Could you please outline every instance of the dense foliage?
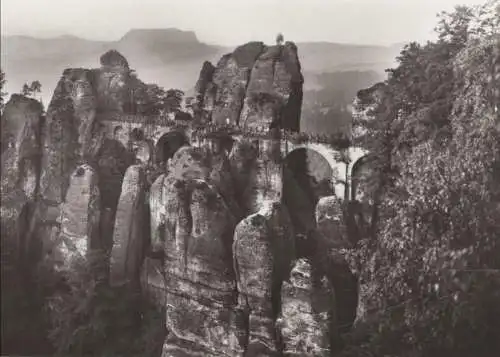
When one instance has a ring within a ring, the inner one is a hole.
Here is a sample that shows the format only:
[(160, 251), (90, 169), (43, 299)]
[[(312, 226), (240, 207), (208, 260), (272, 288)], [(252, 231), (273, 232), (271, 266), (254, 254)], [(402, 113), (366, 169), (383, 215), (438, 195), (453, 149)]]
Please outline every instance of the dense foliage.
[(3, 91), (6, 81), (5, 76), (5, 74), (0, 68), (0, 113), (3, 109), (4, 103), (4, 97), (8, 94), (4, 92)]
[(183, 90), (175, 89), (169, 89), (167, 90), (155, 84), (146, 84), (138, 79), (135, 73), (132, 73), (129, 82), (129, 89), (132, 96), (131, 99), (132, 107), (127, 109), (134, 114), (149, 115), (155, 115), (173, 113), (177, 113), (181, 110), (184, 94)]
[(451, 14), (442, 14), (438, 28), (439, 40), (422, 45), (411, 43), (402, 51), (397, 68), (391, 69), (387, 80), (359, 94), (356, 106), (360, 115), (354, 124), (364, 129), (357, 138), (358, 142), (373, 153), (373, 174), (365, 188), (373, 200), (370, 235), (359, 244), (356, 260), (359, 265), (365, 293), (366, 318), (354, 332), (371, 331), (349, 346), (345, 356), (496, 356), (500, 350), (500, 259), (500, 119), (498, 105), (500, 38), (500, 3), (496, 0), (477, 8), (459, 7)]
[(21, 93), (22, 94), (25, 96), (34, 96), (39, 93), (41, 93), (41, 89), (42, 87), (41, 83), (37, 80), (33, 81), (32, 80), (31, 84), (25, 83), (22, 88)]
[(159, 356), (165, 336), (165, 328), (164, 315), (160, 309), (154, 306), (145, 294), (135, 293), (126, 287), (110, 287), (105, 281), (106, 272), (105, 263), (109, 260), (101, 254), (95, 254), (87, 261), (76, 262), (70, 271), (64, 272), (65, 290), (60, 289), (47, 299), (46, 312), (50, 320), (50, 331), (49, 335), (58, 355), (67, 356)]

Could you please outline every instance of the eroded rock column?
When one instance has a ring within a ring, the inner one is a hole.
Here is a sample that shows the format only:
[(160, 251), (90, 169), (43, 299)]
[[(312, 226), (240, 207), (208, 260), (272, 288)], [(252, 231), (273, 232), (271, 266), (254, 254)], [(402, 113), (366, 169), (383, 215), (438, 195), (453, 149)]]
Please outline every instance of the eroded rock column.
[(258, 140), (254, 140), (243, 138), (236, 142), (230, 158), (231, 166), (235, 180), (236, 189), (239, 200), (242, 204), (244, 210), (247, 214), (256, 213), (264, 206), (281, 200), (282, 188), (282, 168), (280, 162), (281, 158), (280, 143), (280, 139)]
[(353, 249), (355, 242), (351, 242), (349, 238), (347, 224), (341, 202), (336, 196), (328, 196), (320, 199), (316, 207), (316, 212), (317, 230), (313, 238), (315, 242), (315, 252), (311, 257), (312, 261), (326, 274), (331, 284), (335, 288), (336, 304), (336, 318), (339, 333), (344, 333), (350, 330), (355, 319), (358, 302), (358, 281), (355, 268), (349, 258), (349, 250)]
[(110, 274), (110, 280), (112, 285), (117, 285), (130, 284), (134, 287), (139, 287), (140, 272), (144, 257), (145, 251), (149, 237), (149, 229), (148, 214), (146, 198), (146, 180), (143, 168), (138, 165), (133, 165), (128, 168), (123, 181), (122, 190), (117, 209), (115, 223), (113, 238), (113, 245), (111, 253)]
[(56, 260), (56, 268), (63, 271), (70, 271), (74, 264), (81, 260), (85, 261), (92, 250), (98, 249), (100, 244), (99, 229), (100, 207), (100, 196), (98, 186), (98, 178), (93, 168), (85, 164), (78, 167), (73, 173), (70, 178), (70, 182), (65, 201), (61, 206), (61, 211), (59, 219), (60, 229), (54, 229), (51, 240), (53, 253)]
[(276, 356), (280, 348), (275, 324), (280, 308), (280, 295), (281, 285), (288, 275), (294, 254), (293, 232), (291, 230), (291, 223), (286, 209), (278, 203), (271, 203), (263, 207), (260, 211), (245, 218), (238, 224), (235, 230), (233, 250), (235, 268), (237, 272), (238, 294), (239, 325), (242, 330), (239, 342), (246, 352), (245, 356)]
[(162, 356), (239, 356), (238, 344), (230, 341), (235, 339), (231, 323), (233, 310), (236, 303), (236, 287), (231, 250), (234, 228), (237, 222), (236, 218), (219, 189), (228, 173), (212, 174), (212, 160), (210, 152), (202, 148), (185, 147), (179, 150), (174, 156), (169, 166), (169, 174), (160, 176), (152, 186), (151, 195), (152, 248), (153, 252), (164, 249), (164, 276), (151, 274), (148, 279), (148, 286), (156, 282), (152, 280), (164, 279), (166, 310), (166, 323), (169, 333), (164, 345)]
[(284, 347), (283, 354), (287, 356), (330, 356), (331, 330), (335, 322), (334, 309), (335, 305), (334, 292), (326, 276), (320, 275), (313, 268), (310, 262), (305, 259), (301, 259), (296, 262), (289, 279), (283, 283), (281, 314), (279, 320), (279, 325), (283, 340)]

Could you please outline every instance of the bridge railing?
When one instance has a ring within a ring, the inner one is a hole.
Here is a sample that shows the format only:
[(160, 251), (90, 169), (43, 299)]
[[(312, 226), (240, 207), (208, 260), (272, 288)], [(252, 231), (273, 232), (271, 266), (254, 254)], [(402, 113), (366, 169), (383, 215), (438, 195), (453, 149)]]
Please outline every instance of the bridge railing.
[(127, 123), (158, 126), (161, 127), (169, 127), (182, 125), (183, 126), (189, 126), (191, 121), (184, 120), (180, 120), (172, 119), (166, 115), (148, 115), (130, 114), (116, 113), (112, 112), (110, 113), (99, 113), (97, 116), (99, 120), (106, 121), (113, 121)]
[(259, 139), (278, 139), (290, 141), (297, 145), (309, 143), (327, 144), (337, 149), (347, 149), (350, 145), (350, 139), (344, 133), (328, 134), (317, 134), (301, 132), (296, 132), (283, 129), (278, 130), (269, 128), (264, 126), (260, 127), (243, 127), (236, 125), (221, 124), (201, 122), (193, 120), (180, 120), (172, 119), (166, 115), (148, 115), (126, 114), (113, 112), (97, 114), (99, 119), (106, 121), (114, 121), (164, 127), (173, 127), (177, 126), (184, 127), (190, 127), (195, 135), (202, 137), (207, 137), (224, 134), (231, 135), (239, 135)]
[(339, 149), (344, 149), (350, 147), (350, 140), (345, 134), (313, 134), (301, 132), (296, 132), (283, 129), (277, 131), (263, 127), (251, 128), (234, 125), (223, 125), (211, 123), (202, 123), (192, 126), (194, 131), (203, 135), (223, 134), (232, 135), (241, 135), (247, 137), (262, 139), (277, 139), (286, 140), (298, 144), (314, 143), (327, 144)]

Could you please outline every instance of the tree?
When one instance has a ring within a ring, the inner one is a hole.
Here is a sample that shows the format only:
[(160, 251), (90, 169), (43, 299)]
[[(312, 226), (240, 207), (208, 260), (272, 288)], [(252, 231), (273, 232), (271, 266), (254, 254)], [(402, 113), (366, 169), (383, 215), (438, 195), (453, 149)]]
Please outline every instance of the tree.
[(27, 83), (25, 83), (22, 88), (21, 93), (25, 96), (30, 96), (31, 94), (31, 90), (30, 85), (29, 87)]
[(166, 91), (166, 95), (164, 101), (164, 108), (167, 112), (168, 113), (176, 113), (180, 111), (182, 102), (183, 100), (184, 93), (182, 90), (176, 89), (170, 89)]
[(36, 94), (40, 93), (41, 91), (41, 84), (38, 80), (34, 80), (29, 86), (26, 82), (23, 86), (21, 92), (24, 96), (30, 97), (32, 96), (36, 98)]
[(33, 93), (33, 94), (40, 93), (41, 91), (41, 87), (42, 87), (41, 83), (37, 80), (36, 80), (32, 82), (30, 86)]
[(0, 69), (0, 111), (2, 111), (4, 106), (4, 99), (7, 94), (7, 93), (3, 91), (6, 81), (5, 77), (5, 73)]

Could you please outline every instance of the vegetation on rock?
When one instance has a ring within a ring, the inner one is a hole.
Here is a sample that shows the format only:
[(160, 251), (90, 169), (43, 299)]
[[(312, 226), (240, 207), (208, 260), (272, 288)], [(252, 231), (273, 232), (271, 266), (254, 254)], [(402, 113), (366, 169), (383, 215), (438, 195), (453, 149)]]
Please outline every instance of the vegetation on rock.
[(6, 83), (5, 75), (4, 71), (0, 69), (0, 114), (3, 110), (4, 104), (4, 99), (7, 94), (3, 90)]
[(41, 84), (38, 80), (34, 80), (29, 86), (26, 82), (23, 86), (21, 92), (24, 96), (29, 96), (27, 97), (34, 96), (41, 92), (42, 85)]
[(499, 114), (489, 96), (492, 66), (498, 56), (500, 15), (497, 0), (478, 8), (459, 7), (452, 13), (442, 15), (438, 28), (439, 38), (437, 42), (420, 45), (412, 42), (402, 51), (397, 68), (389, 70), (389, 78), (381, 85), (377, 85), (379, 98), (367, 96), (357, 104), (370, 107), (368, 119), (356, 122), (367, 129), (357, 140), (374, 154), (374, 173), (367, 188), (373, 200), (370, 235), (359, 244), (355, 259), (361, 267), (361, 279), (367, 291), (365, 296), (368, 312), (355, 333), (366, 328), (367, 334), (347, 349), (343, 356), (495, 356), (500, 349), (498, 338), (500, 331), (499, 319), (500, 265), (497, 258), (500, 253), (500, 188), (499, 181), (500, 149)]

